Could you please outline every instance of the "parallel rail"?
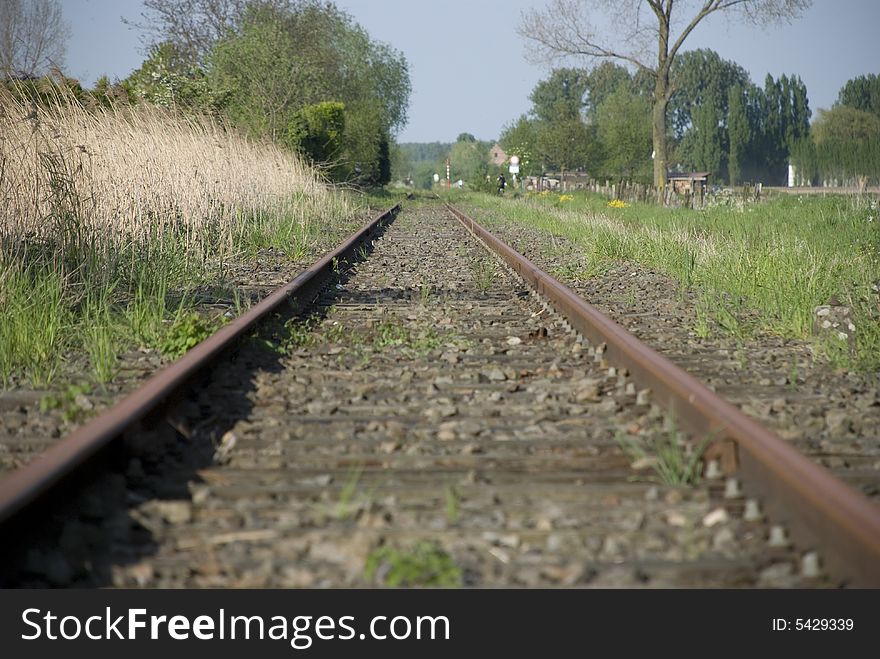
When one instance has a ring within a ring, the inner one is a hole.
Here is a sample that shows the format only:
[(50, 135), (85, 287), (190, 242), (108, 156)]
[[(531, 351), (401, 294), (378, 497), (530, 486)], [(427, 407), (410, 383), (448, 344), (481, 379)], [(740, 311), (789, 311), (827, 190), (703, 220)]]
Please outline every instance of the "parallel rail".
[(671, 411), (684, 428), (698, 437), (712, 438), (714, 453), (723, 457), (726, 471), (736, 471), (764, 500), (766, 509), (775, 519), (788, 525), (799, 543), (821, 547), (824, 560), (838, 573), (849, 576), (855, 585), (880, 588), (880, 508), (866, 497), (799, 452), (784, 440), (717, 395), (701, 382), (646, 345), (504, 243), (454, 206), (446, 205), (463, 225), (499, 256), (525, 281), (554, 306), (574, 328), (595, 344), (605, 344), (608, 360), (628, 369), (636, 381), (652, 390), (652, 396)]

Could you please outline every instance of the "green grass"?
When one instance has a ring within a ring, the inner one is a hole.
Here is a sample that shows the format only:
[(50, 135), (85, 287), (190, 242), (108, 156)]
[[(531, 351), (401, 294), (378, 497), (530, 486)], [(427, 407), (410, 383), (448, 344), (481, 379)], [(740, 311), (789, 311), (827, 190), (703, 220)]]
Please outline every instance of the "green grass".
[(462, 585), (462, 571), (444, 550), (436, 544), (427, 542), (419, 542), (406, 549), (399, 549), (388, 546), (381, 547), (371, 552), (367, 558), (364, 573), (365, 578), (368, 582), (387, 587), (415, 587), (420, 586), (443, 587), (456, 587)]
[(71, 384), (56, 394), (48, 394), (40, 400), (40, 411), (45, 412), (52, 410), (60, 410), (62, 417), (65, 421), (72, 422), (80, 421), (86, 415), (87, 411), (80, 404), (81, 400), (80, 396), (86, 396), (91, 393), (91, 389), (90, 385), (83, 383)]
[[(814, 309), (834, 297), (851, 308), (856, 329), (855, 350), (849, 350), (845, 343), (821, 339), (820, 346), (828, 357), (839, 365), (866, 370), (880, 369), (880, 297), (874, 287), (880, 279), (880, 220), (877, 201), (840, 197), (780, 197), (741, 208), (726, 206), (697, 211), (636, 204), (623, 208), (610, 208), (604, 197), (576, 192), (572, 200), (561, 203), (535, 196), (516, 201), (484, 195), (459, 195), (454, 201), (489, 225), (500, 221), (528, 226), (572, 241), (580, 251), (584, 269), (598, 272), (615, 261), (635, 262), (667, 274), (684, 287), (698, 292), (698, 334), (709, 336), (714, 330), (744, 338), (763, 332), (789, 338), (806, 339), (811, 336)], [(750, 325), (741, 321), (757, 310), (760, 320)]]
[(651, 465), (661, 483), (674, 486), (694, 486), (700, 483), (702, 471), (702, 457), (709, 444), (708, 439), (695, 447), (678, 429), (674, 421), (670, 421), (666, 429), (649, 438), (637, 438), (619, 434), (615, 440), (630, 460), (634, 462), (647, 458), (651, 459)]
[[(349, 349), (367, 361), (370, 355), (390, 350), (400, 350), (413, 356), (420, 356), (438, 348), (453, 337), (438, 332), (432, 328), (413, 328), (397, 318), (388, 318), (372, 328), (347, 327), (338, 321), (327, 320), (315, 314), (291, 319), (274, 330), (267, 328), (268, 333), (263, 339), (256, 339), (260, 345), (280, 355), (290, 355), (299, 348), (310, 348), (321, 344), (345, 342)], [(327, 313), (332, 314), (332, 307)]]
[(207, 338), (223, 325), (222, 321), (207, 318), (195, 312), (181, 313), (177, 316), (165, 335), (159, 346), (163, 354), (172, 359), (178, 358)]
[(460, 517), (460, 513), (459, 496), (454, 486), (449, 485), (444, 492), (446, 519), (447, 518), (448, 523), (453, 524), (457, 523)]
[(72, 312), (64, 302), (64, 281), (58, 273), (43, 267), (13, 267), (0, 261), (2, 272), (0, 279), (0, 298), (3, 310), (0, 314), (0, 382), (7, 387), (12, 377), (20, 373), (25, 374), (38, 387), (45, 386), (52, 380), (60, 365), (57, 355), (64, 349), (72, 320)]
[(490, 290), (495, 280), (495, 269), (494, 264), (491, 258), (487, 256), (474, 261), (471, 265), (471, 274), (474, 284), (480, 292), (485, 293)]
[(0, 230), (0, 283), (0, 387), (23, 386), (49, 387), (71, 355), (79, 353), (88, 357), (93, 381), (105, 384), (114, 377), (120, 352), (139, 347), (158, 350), (173, 360), (217, 329), (222, 324), (199, 316), (193, 294), (198, 289), (230, 290), (225, 284), (227, 261), (253, 259), (261, 248), (285, 246), (285, 254), (294, 259), (315, 251), (321, 236), (317, 221), (304, 224), (296, 217), (268, 217), (260, 213), (237, 229), (231, 245), (224, 242), (231, 237), (212, 233), (209, 227), (201, 238), (206, 243), (197, 248), (172, 228), (150, 230), (149, 241), (121, 240), (114, 235), (98, 236), (73, 220), (56, 222), (54, 240), (37, 242), (18, 235), (5, 236)]

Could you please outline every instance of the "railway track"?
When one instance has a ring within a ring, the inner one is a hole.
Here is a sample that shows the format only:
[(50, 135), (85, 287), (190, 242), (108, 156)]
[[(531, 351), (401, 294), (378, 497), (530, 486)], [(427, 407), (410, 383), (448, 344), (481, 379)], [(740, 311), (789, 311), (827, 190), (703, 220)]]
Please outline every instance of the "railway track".
[[(717, 587), (879, 585), (880, 515), (876, 506), (630, 337), (455, 209), (435, 203), (415, 203), (380, 217), (278, 293), (195, 349), (117, 407), (62, 441), (44, 456), (0, 482), (0, 519), (17, 544), (4, 547), (7, 585), (193, 587), (320, 587), (423, 583), (477, 586)], [(710, 439), (704, 476), (697, 485), (673, 485), (659, 480), (654, 470), (666, 467), (678, 478), (704, 471), (700, 451)]]

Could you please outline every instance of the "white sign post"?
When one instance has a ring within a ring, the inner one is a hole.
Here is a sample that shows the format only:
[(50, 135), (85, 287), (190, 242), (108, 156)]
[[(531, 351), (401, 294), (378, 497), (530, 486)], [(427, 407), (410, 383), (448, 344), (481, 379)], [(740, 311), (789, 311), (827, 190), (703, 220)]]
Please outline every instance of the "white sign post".
[(509, 158), (510, 165), (509, 166), (509, 171), (513, 177), (513, 182), (514, 188), (516, 185), (516, 176), (520, 170), (519, 166), (520, 160), (518, 156), (514, 155)]

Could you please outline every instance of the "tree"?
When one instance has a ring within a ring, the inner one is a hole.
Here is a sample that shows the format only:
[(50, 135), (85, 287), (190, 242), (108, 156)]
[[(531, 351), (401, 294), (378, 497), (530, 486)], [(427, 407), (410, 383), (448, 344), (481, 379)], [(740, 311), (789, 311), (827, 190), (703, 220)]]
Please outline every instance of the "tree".
[(295, 42), (300, 35), (307, 36), (309, 32), (300, 22), (284, 15), (266, 10), (249, 12), (236, 32), (217, 42), (211, 52), (208, 62), (209, 79), (214, 93), (226, 97), (226, 112), (234, 122), (255, 138), (267, 136), (275, 140), (288, 133), (288, 127), (296, 111), (305, 106), (315, 104), (328, 99), (329, 89), (321, 84), (306, 55), (300, 52)]
[(719, 114), (717, 108), (709, 101), (695, 107), (693, 113), (692, 130), (688, 133), (688, 137), (692, 137), (692, 147), (690, 152), (691, 162), (695, 169), (708, 172), (713, 180), (720, 180), (722, 176), (722, 154), (723, 150), (722, 137), (722, 127), (719, 122)]
[(594, 158), (596, 152), (594, 131), (579, 119), (567, 119), (553, 123), (543, 123), (538, 131), (537, 150), (540, 157), (545, 160), (548, 165), (558, 167), (564, 180), (565, 172), (575, 169), (586, 168)]
[(752, 139), (752, 132), (746, 107), (745, 90), (741, 85), (734, 85), (728, 91), (728, 109), (727, 130), (729, 150), (728, 155), (728, 179), (731, 186), (737, 186), (743, 179), (743, 170)]
[(171, 42), (188, 64), (204, 64), (214, 44), (240, 25), (248, 11), (257, 5), (278, 10), (290, 10), (297, 4), (303, 4), (294, 0), (200, 0), (142, 0), (146, 11), (142, 13), (140, 22), (122, 19), (128, 24), (139, 29), (144, 33), (149, 47)]
[(711, 105), (719, 124), (724, 124), (728, 111), (727, 103), (729, 89), (735, 85), (745, 86), (750, 82), (748, 74), (740, 65), (723, 59), (712, 49), (699, 49), (682, 53), (677, 56), (670, 73), (674, 90), (670, 98), (668, 109), (669, 122), (673, 136), (679, 139), (685, 135), (692, 123), (692, 110), (698, 106)]
[(451, 174), (452, 180), (461, 180), (473, 183), (477, 183), (484, 179), (488, 171), (488, 147), (483, 143), (468, 139), (469, 134), (462, 134), (450, 150), (449, 155)]
[(837, 105), (850, 107), (868, 112), (880, 117), (880, 76), (873, 74), (862, 76), (849, 80), (839, 92)]
[(345, 106), (341, 102), (324, 102), (306, 106), (297, 112), (293, 121), (289, 123), (287, 142), (295, 145), (314, 163), (331, 167), (335, 164), (334, 161), (342, 154), (345, 129)]
[(532, 112), (539, 121), (553, 122), (563, 120), (579, 119), (584, 108), (588, 82), (586, 71), (572, 68), (562, 68), (553, 70), (549, 78), (538, 83), (529, 97), (533, 105)]
[(871, 113), (847, 106), (839, 105), (828, 111), (820, 110), (819, 117), (813, 125), (811, 139), (802, 139), (792, 151), (792, 162), (803, 179), (813, 181), (823, 180), (834, 184), (848, 185), (856, 183), (862, 191), (870, 180), (877, 181), (880, 177), (880, 119)]
[(32, 78), (44, 75), (54, 68), (59, 69), (63, 68), (67, 41), (70, 35), (70, 27), (64, 19), (61, 5), (58, 0), (1, 0), (0, 5), (0, 74), (7, 77)]
[(827, 110), (819, 110), (819, 116), (812, 128), (812, 135), (815, 142), (820, 145), (824, 143), (833, 142), (853, 143), (880, 139), (880, 118), (868, 112), (844, 105)]
[(344, 118), (334, 116), (327, 126), (344, 126), (342, 137), (343, 150), (334, 150), (333, 176), (369, 184), (384, 183), (390, 178), (391, 136), (405, 123), (409, 96), (411, 88), (406, 60), (389, 46), (372, 41), (367, 33), (346, 14), (329, 3), (301, 2), (286, 9), (279, 9), (272, 3), (253, 3), (231, 32), (214, 44), (207, 59), (208, 78), (214, 95), (223, 99), (224, 112), (239, 126), (255, 137), (266, 137), (306, 151), (312, 158), (321, 161), (326, 155), (321, 148), (312, 153), (316, 143), (303, 141), (304, 119), (303, 108), (328, 103), (343, 104)]
[(647, 181), (651, 179), (649, 156), (652, 143), (651, 138), (651, 108), (650, 101), (626, 88), (622, 87), (608, 97), (597, 109), (597, 122), (599, 139), (604, 157), (602, 167), (606, 176)]
[(622, 87), (631, 87), (633, 78), (625, 67), (610, 61), (605, 61), (586, 73), (587, 83), (587, 115), (594, 120), (596, 110), (607, 97)]
[(764, 90), (758, 96), (760, 108), (761, 125), (755, 145), (755, 158), (763, 164), (762, 177), (771, 185), (784, 184), (791, 148), (809, 134), (809, 122), (810, 112), (807, 102), (806, 87), (798, 77), (783, 75), (776, 81), (769, 73), (765, 79)]
[[(811, 0), (697, 0), (696, 4), (683, 0), (558, 0), (552, 0), (546, 9), (524, 12), (519, 29), (520, 35), (531, 41), (539, 57), (549, 58), (582, 56), (594, 61), (605, 59), (619, 61), (635, 67), (653, 79), (652, 138), (655, 153), (654, 168), (654, 184), (665, 187), (667, 174), (667, 108), (673, 88), (670, 84), (670, 71), (676, 55), (691, 32), (711, 14), (740, 11), (747, 20), (769, 22), (795, 16), (811, 4)], [(597, 30), (590, 22), (590, 15), (604, 9), (618, 30)], [(657, 58), (646, 57), (653, 49)], [(685, 13), (690, 6), (692, 13)]]
[(749, 76), (741, 66), (721, 58), (716, 52), (709, 49), (700, 49), (682, 53), (677, 56), (670, 75), (674, 89), (668, 108), (669, 123), (672, 137), (677, 140), (676, 158), (690, 168), (709, 172), (714, 181), (726, 178), (728, 149), (726, 127), (728, 115), (728, 91), (734, 85), (743, 86), (749, 84)]
[(221, 99), (213, 94), (206, 77), (204, 70), (189, 63), (173, 43), (167, 42), (151, 47), (147, 60), (122, 83), (128, 92), (136, 99), (161, 106), (206, 113), (218, 112)]
[(508, 155), (517, 155), (520, 159), (520, 172), (522, 176), (527, 176), (541, 174), (544, 168), (544, 163), (540, 162), (540, 155), (538, 151), (538, 144), (539, 122), (522, 114), (514, 123), (505, 126), (499, 139), (499, 143)]

